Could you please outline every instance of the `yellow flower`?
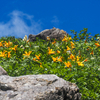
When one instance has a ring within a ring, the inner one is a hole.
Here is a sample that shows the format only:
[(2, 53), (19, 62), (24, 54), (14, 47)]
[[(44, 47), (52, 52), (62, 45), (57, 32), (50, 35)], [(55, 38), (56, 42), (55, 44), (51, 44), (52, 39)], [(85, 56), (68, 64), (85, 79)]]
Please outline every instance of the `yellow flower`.
[(81, 64), (83, 63), (78, 61), (77, 64), (78, 62), (78, 66), (84, 66), (84, 64)]
[(44, 66), (40, 65), (41, 68), (44, 68), (42, 67)]
[(16, 51), (18, 45), (15, 45), (14, 48), (9, 48), (11, 49), (15, 51)]
[(93, 52), (89, 53), (93, 55), (93, 53), (94, 55), (93, 50), (91, 51)]
[(12, 42), (8, 41), (8, 44), (5, 40), (5, 43), (2, 44), (5, 44), (6, 47), (10, 47), (12, 44)]
[(100, 46), (99, 43), (95, 43), (95, 44), (98, 48)]
[(6, 57), (5, 51), (6, 52), (8, 52), (4, 50), (3, 52), (0, 52), (0, 57)]
[(11, 56), (10, 52), (12, 51), (8, 52), (8, 58), (10, 58), (10, 54)]
[(55, 51), (52, 51), (52, 48), (51, 50), (49, 46), (48, 49), (49, 50), (48, 54), (55, 54)]
[(69, 40), (71, 40), (71, 37), (69, 37)]
[(54, 62), (56, 61), (58, 57), (55, 58), (51, 56)]
[[(7, 55), (7, 54), (4, 53), (8, 51), (5, 51), (5, 50), (2, 52), (0, 52), (0, 57), (4, 57), (4, 59)], [(9, 59), (11, 54), (9, 53), (12, 51), (8, 52), (8, 57)]]
[(67, 51), (70, 50), (71, 50), (67, 45), (66, 48), (67, 46)]
[(84, 62), (88, 61), (88, 60), (88, 58), (83, 61)]
[[(29, 54), (26, 50), (25, 52), (26, 53), (22, 55), (25, 55), (27, 57), (29, 57), (31, 52), (33, 51), (29, 51)], [(22, 58), (24, 59), (26, 57)]]
[(3, 47), (2, 42), (0, 42), (0, 47)]
[(54, 62), (58, 61), (62, 62), (62, 57), (57, 58), (59, 57), (53, 57), (51, 56)]
[(68, 56), (68, 59), (72, 59), (72, 61), (75, 61), (75, 55), (71, 54), (69, 58)]
[(80, 61), (78, 60), (82, 57), (77, 56), (77, 61)]
[(49, 36), (47, 36), (47, 40), (50, 40)]
[(64, 63), (66, 66), (64, 68), (67, 66), (68, 67), (72, 67), (71, 63), (69, 61), (66, 63), (65, 61)]
[(62, 39), (62, 41), (66, 41), (67, 43), (68, 39), (67, 37), (66, 39), (66, 36)]
[(71, 44), (72, 49), (75, 48), (74, 44), (72, 41), (70, 42)]
[(54, 42), (51, 43), (54, 44), (56, 43), (55, 39)]
[(57, 49), (57, 53), (60, 53), (59, 49), (58, 51)]
[(62, 62), (62, 57), (59, 57), (57, 60), (61, 62)]
[(36, 56), (38, 60), (40, 60), (39, 56), (40, 57), (40, 53), (38, 57), (37, 55), (34, 56)]

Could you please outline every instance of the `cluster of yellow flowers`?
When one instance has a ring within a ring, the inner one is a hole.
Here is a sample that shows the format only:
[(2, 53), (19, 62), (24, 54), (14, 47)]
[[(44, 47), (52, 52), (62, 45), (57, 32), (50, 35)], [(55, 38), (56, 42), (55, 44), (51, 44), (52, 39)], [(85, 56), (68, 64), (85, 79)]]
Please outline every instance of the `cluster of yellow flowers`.
[[(79, 56), (75, 57), (75, 55), (71, 54), (70, 57), (67, 58), (70, 59), (73, 61), (77, 62), (79, 66), (84, 66), (84, 64), (83, 63), (87, 61), (88, 58), (87, 58), (81, 62), (80, 61), (79, 59), (81, 58), (81, 54), (79, 49)], [(64, 67), (68, 66), (66, 67), (71, 67), (71, 65), (72, 67), (71, 62), (67, 61), (69, 62), (63, 62), (63, 58), (64, 57), (59, 56), (61, 57), (55, 57), (51, 56), (54, 62), (58, 61), (62, 62), (67, 66)], [(4, 50), (3, 52), (0, 52), (0, 57), (6, 57), (6, 55), (9, 57), (7, 58), (10, 58), (10, 54), (11, 50), (10, 52)], [(71, 48), (70, 48), (67, 46), (66, 45), (67, 49), (66, 48), (64, 52), (69, 51), (69, 52), (72, 51), (73, 48), (75, 48), (75, 44), (71, 41), (70, 41), (71, 45)], [(49, 56), (51, 54), (56, 54), (56, 51), (53, 51), (52, 48), (51, 50), (49, 46), (48, 48), (48, 52)], [(35, 61), (39, 61), (41, 56), (40, 54), (39, 55), (35, 55), (36, 57), (32, 59)], [(4, 43), (7, 48), (11, 46), (12, 44), (12, 42), (8, 41), (8, 44), (5, 40), (5, 44), (4, 42), (3, 45)], [(27, 52), (26, 50), (24, 55), (23, 53), (24, 56), (28, 57), (30, 57), (30, 55), (32, 51)], [(67, 43), (67, 41), (71, 40), (71, 37), (67, 37), (65, 36), (62, 41), (66, 41)], [(15, 53), (18, 45), (15, 45), (12, 49), (12, 47), (8, 49), (11, 49), (15, 51)], [(28, 41), (30, 40), (27, 41), (27, 35), (26, 37), (26, 34), (23, 40), (24, 41), (30, 42)], [(99, 43), (95, 43), (95, 44), (98, 48), (100, 45)], [(3, 47), (2, 43), (3, 41), (0, 42), (0, 47)], [(53, 43), (52, 41), (52, 44), (56, 44), (56, 43), (55, 39)], [(93, 52), (89, 53), (93, 55), (94, 53), (92, 49), (92, 51)], [(50, 40), (49, 36), (48, 38), (47, 36), (47, 40)], [(57, 53), (60, 53), (59, 49), (58, 51), (57, 49)], [(39, 66), (42, 67), (42, 63), (40, 62), (41, 65)], [(9, 53), (7, 54), (4, 53), (7, 52)], [(91, 48), (86, 49), (88, 50)], [(87, 43), (87, 41), (84, 42)], [(29, 43), (30, 47), (31, 47), (31, 46)], [(24, 59), (26, 57), (22, 58)], [(22, 47), (24, 46), (19, 46)]]

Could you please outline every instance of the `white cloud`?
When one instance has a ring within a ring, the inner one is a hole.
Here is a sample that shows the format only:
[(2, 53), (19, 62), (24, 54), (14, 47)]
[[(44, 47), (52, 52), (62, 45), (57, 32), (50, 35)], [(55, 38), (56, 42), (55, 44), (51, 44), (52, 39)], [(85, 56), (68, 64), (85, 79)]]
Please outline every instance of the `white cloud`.
[[(12, 18), (6, 23), (2, 22), (0, 22), (0, 37), (13, 36), (17, 37), (16, 38), (20, 37), (18, 38), (24, 38), (25, 35), (29, 36), (29, 34), (37, 34), (42, 30), (41, 26), (41, 22), (40, 21), (36, 22), (33, 20), (33, 16), (31, 16), (20, 11), (15, 11), (17, 10), (14, 11), (8, 15)], [(27, 25), (26, 21), (29, 21), (31, 24), (31, 26)]]
[(56, 26), (60, 25), (59, 24), (59, 21), (57, 17), (58, 16), (53, 16), (53, 20), (52, 18), (51, 23), (52, 23)]

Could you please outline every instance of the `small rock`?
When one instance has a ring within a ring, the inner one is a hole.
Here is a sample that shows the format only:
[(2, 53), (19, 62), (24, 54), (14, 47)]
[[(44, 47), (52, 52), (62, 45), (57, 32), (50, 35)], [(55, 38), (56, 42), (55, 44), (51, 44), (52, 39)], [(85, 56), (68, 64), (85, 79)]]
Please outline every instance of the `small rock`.
[(6, 71), (0, 66), (0, 76), (3, 75), (8, 75)]

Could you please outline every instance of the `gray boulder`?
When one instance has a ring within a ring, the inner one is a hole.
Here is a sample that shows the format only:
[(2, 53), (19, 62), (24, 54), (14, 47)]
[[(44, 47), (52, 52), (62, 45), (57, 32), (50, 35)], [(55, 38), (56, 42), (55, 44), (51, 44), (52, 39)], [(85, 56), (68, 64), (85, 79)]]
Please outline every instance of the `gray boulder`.
[(0, 76), (3, 75), (8, 75), (6, 71), (0, 66)]
[(0, 75), (0, 100), (81, 100), (81, 93), (79, 93), (79, 89), (76, 84), (68, 82), (68, 81), (63, 80), (63, 79), (58, 77), (58, 76), (51, 74), (47, 74), (41, 75), (41, 74), (39, 75), (26, 75), (17, 77), (13, 77), (6, 75)]
[(48, 29), (44, 30), (38, 34), (36, 35), (34, 35), (30, 34), (28, 38), (28, 40), (29, 38), (31, 42), (36, 41), (36, 37), (38, 37), (40, 39), (47, 40), (47, 36), (49, 36), (50, 40), (53, 41), (51, 40), (56, 38), (58, 40), (62, 40), (66, 34), (67, 38), (68, 37), (68, 33), (67, 33), (63, 30), (61, 30), (57, 28), (53, 27), (52, 29)]

